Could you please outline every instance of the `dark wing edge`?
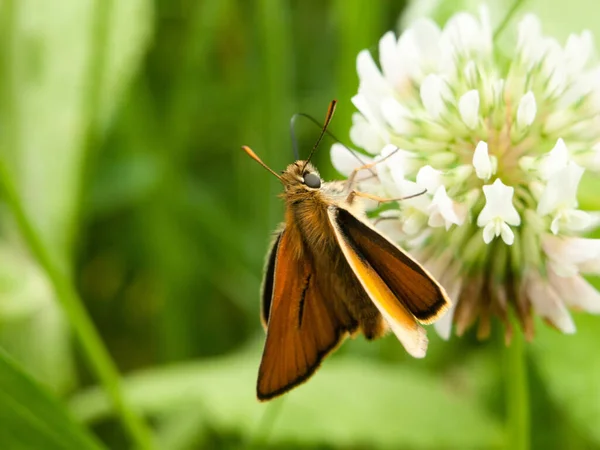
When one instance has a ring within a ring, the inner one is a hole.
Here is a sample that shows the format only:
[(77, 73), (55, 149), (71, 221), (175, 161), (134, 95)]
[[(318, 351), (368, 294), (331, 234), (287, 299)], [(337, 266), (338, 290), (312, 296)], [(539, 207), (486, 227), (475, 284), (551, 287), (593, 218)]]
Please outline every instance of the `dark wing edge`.
[(264, 276), (261, 289), (261, 294), (260, 317), (262, 326), (266, 332), (267, 329), (273, 292), (275, 265), (278, 247), (284, 230), (281, 230), (276, 236), (271, 245), (265, 265)]
[[(420, 323), (431, 324), (441, 317), (450, 306), (451, 302), (444, 289), (433, 277), (430, 273), (405, 252), (377, 231), (358, 219), (342, 207), (329, 207), (333, 209), (332, 219), (346, 240), (352, 244), (375, 270), (397, 298)], [(393, 264), (388, 263), (393, 260)]]

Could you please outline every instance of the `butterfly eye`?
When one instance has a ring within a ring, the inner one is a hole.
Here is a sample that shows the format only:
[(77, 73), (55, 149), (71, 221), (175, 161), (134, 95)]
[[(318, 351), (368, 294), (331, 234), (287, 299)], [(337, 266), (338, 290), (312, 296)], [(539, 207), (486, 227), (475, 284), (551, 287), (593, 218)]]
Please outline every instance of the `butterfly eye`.
[(317, 189), (321, 187), (321, 180), (317, 174), (309, 172), (305, 174), (304, 175), (303, 180), (305, 185), (306, 185), (311, 188)]

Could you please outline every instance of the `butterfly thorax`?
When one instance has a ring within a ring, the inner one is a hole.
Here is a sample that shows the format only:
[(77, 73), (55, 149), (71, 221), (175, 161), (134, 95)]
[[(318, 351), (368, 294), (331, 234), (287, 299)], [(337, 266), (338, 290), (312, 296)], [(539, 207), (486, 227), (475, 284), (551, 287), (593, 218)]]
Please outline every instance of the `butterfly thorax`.
[(282, 181), (285, 189), (282, 196), (286, 204), (286, 219), (285, 228), (292, 233), (298, 233), (300, 238), (298, 241), (303, 243), (302, 247), (298, 247), (294, 255), (298, 258), (304, 257), (306, 252), (321, 251), (330, 251), (337, 248), (335, 237), (329, 221), (328, 212), (328, 207), (344, 205), (347, 194), (344, 181), (322, 182), (319, 173), (312, 164), (301, 161), (297, 161), (288, 166), (282, 174)]

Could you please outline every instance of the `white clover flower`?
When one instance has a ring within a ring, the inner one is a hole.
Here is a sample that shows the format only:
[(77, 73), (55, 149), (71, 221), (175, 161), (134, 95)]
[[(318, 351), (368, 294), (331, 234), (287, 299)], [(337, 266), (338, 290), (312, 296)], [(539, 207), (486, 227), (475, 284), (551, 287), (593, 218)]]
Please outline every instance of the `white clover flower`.
[[(367, 50), (360, 53), (356, 62), (361, 85), (353, 101), (360, 114), (355, 114), (350, 135), (354, 144), (370, 153), (375, 161), (397, 151), (374, 167), (378, 176), (359, 188), (374, 190), (391, 198), (412, 195), (426, 189), (426, 194), (398, 203), (400, 211), (387, 211), (383, 214), (396, 220), (380, 220), (377, 224), (419, 258), (446, 288), (454, 303), (449, 314), (435, 324), (442, 338), (449, 337), (453, 322), (459, 335), (479, 318), (478, 336), (485, 337), (490, 331), (490, 314), (498, 315), (506, 324), (507, 336), (512, 335), (508, 308), (512, 305), (528, 338), (533, 336), (532, 311), (566, 334), (576, 331), (568, 307), (600, 314), (600, 295), (580, 274), (600, 274), (600, 240), (581, 238), (580, 234), (599, 224), (598, 213), (579, 210), (576, 195), (584, 170), (600, 171), (600, 65), (593, 63), (593, 38), (588, 31), (570, 36), (564, 46), (544, 34), (538, 18), (527, 14), (517, 26), (518, 38), (513, 54), (501, 54), (494, 44), (486, 9), (478, 16), (459, 12), (441, 29), (429, 19), (418, 20), (397, 39), (390, 31), (379, 42), (379, 68)], [(347, 175), (359, 162), (336, 146), (331, 153), (335, 167)]]

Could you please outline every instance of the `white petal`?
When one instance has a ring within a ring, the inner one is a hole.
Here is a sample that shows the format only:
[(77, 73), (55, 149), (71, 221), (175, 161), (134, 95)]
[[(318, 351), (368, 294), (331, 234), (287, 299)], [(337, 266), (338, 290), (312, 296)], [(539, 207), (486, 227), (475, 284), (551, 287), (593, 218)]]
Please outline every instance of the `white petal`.
[(374, 225), (384, 236), (393, 241), (400, 242), (405, 240), (406, 236), (403, 231), (401, 218), (399, 210), (387, 210), (379, 213), (379, 218), (384, 219), (377, 221)]
[(429, 74), (424, 80), (420, 88), (420, 94), (423, 105), (429, 114), (435, 119), (439, 119), (447, 110), (444, 98), (448, 96), (448, 88), (445, 81), (439, 76), (435, 74)]
[[(459, 276), (456, 267), (451, 265), (439, 273), (434, 270), (431, 270), (431, 265), (426, 263), (424, 265), (430, 272), (433, 276), (437, 278), (440, 283), (445, 289), (451, 301), (451, 305), (447, 312), (443, 315), (434, 323), (434, 327), (439, 336), (444, 340), (448, 340), (450, 337), (452, 327), (453, 317), (461, 290), (462, 284), (462, 280)], [(452, 257), (450, 252), (447, 252), (448, 258)], [(440, 258), (445, 256), (444, 253)]]
[(541, 32), (541, 24), (536, 15), (528, 14), (518, 23), (518, 36), (517, 51), (521, 53), (522, 60), (529, 66), (536, 64), (543, 55), (541, 51), (543, 46)]
[(480, 46), (482, 43), (482, 49), (487, 52), (491, 52), (493, 43), (492, 44), (493, 35), (488, 5), (485, 4), (481, 4), (478, 9), (479, 14), (480, 30)]
[(409, 236), (414, 236), (421, 232), (426, 225), (428, 220), (428, 216), (422, 212), (414, 208), (409, 208), (403, 216), (402, 229), (405, 234)]
[(368, 89), (381, 94), (391, 93), (391, 89), (382, 75), (368, 50), (362, 50), (357, 57), (357, 71), (361, 84)]
[(473, 15), (466, 13), (457, 13), (451, 17), (444, 28), (441, 38), (441, 45), (449, 52), (462, 55), (467, 55), (473, 52), (488, 52), (490, 48), (491, 37), (486, 35), (487, 30), (484, 29), (479, 22)]
[(575, 309), (586, 311), (590, 313), (600, 314), (600, 293), (582, 277), (578, 275), (567, 277), (558, 276), (551, 268), (548, 272), (549, 281), (554, 289), (560, 296), (563, 302), (568, 306)]
[(492, 84), (493, 102), (496, 105), (502, 105), (504, 102), (504, 98), (505, 80), (503, 79), (497, 79), (499, 80), (495, 80)]
[(388, 171), (392, 181), (394, 184), (394, 192), (398, 192), (401, 195), (405, 195), (400, 191), (405, 180), (405, 174), (407, 170), (407, 160), (409, 156), (408, 152), (397, 148), (395, 145), (389, 144), (382, 149), (379, 159), (386, 159), (376, 166), (378, 173), (384, 171)]
[[(373, 161), (373, 159), (351, 150), (339, 143), (334, 143), (331, 148), (330, 156), (331, 158), (332, 164), (337, 171), (346, 177), (356, 168)], [(372, 175), (371, 171), (367, 170), (363, 170), (358, 172), (356, 180), (358, 181), (365, 178), (371, 177)]]
[(552, 150), (542, 157), (539, 162), (538, 171), (544, 180), (548, 180), (553, 175), (566, 167), (569, 161), (569, 152), (562, 138), (559, 138)]
[(453, 304), (443, 316), (437, 320), (434, 324), (434, 328), (438, 335), (444, 340), (449, 340), (451, 333), (454, 313), (455, 311), (455, 305)]
[(495, 233), (495, 222), (493, 221), (489, 221), (485, 226), (483, 230), (483, 239), (486, 244), (489, 244), (494, 238), (496, 234)]
[(553, 268), (558, 275), (563, 276), (572, 276), (576, 274), (580, 271), (583, 273), (592, 273), (596, 271), (591, 268), (600, 267), (600, 239), (577, 238), (573, 237), (556, 237), (549, 234), (542, 235), (542, 248), (548, 257)]
[(556, 235), (561, 229), (573, 232), (585, 230), (591, 223), (593, 219), (587, 212), (574, 209), (564, 209), (557, 213), (552, 221), (550, 229)]
[[(570, 105), (566, 105), (562, 107), (565, 109), (557, 109), (551, 112), (544, 118), (542, 131), (546, 134), (550, 135), (559, 133), (562, 129), (568, 126), (572, 122), (573, 118), (573, 112), (569, 109)], [(578, 96), (577, 99), (578, 100), (583, 96)], [(572, 95), (569, 92), (568, 95)]]
[(480, 103), (479, 92), (476, 90), (470, 90), (461, 96), (459, 100), (459, 110), (462, 119), (466, 126), (471, 129), (475, 129), (479, 122), (479, 115), (478, 117)]
[[(379, 101), (376, 97), (365, 95), (367, 94), (360, 93), (352, 97), (352, 101), (364, 118), (364, 120), (372, 130), (371, 132), (375, 134), (380, 142), (389, 142), (389, 133), (380, 112)], [(366, 147), (363, 147), (372, 153), (379, 153), (381, 147), (377, 148), (374, 152)]]
[(492, 185), (483, 186), (484, 194), (486, 198), (486, 203), (477, 220), (477, 225), (482, 227), (489, 223), (493, 219), (498, 218), (507, 223), (514, 226), (520, 225), (520, 217), (512, 202), (514, 192), (514, 188), (509, 186), (504, 185), (500, 179), (496, 179)]
[(508, 245), (512, 245), (514, 241), (514, 234), (511, 228), (504, 222), (502, 222), (501, 225), (501, 236), (504, 242)]
[(441, 51), (439, 45), (439, 40), (441, 32), (437, 24), (430, 19), (422, 18), (415, 21), (413, 25), (404, 32), (400, 37), (398, 41), (398, 59), (404, 69), (412, 79), (419, 83), (423, 80), (425, 76), (437, 69), (441, 55)]
[(385, 98), (381, 103), (381, 112), (383, 117), (390, 126), (391, 126), (395, 133), (403, 135), (412, 131), (413, 127), (411, 120), (412, 113), (407, 108), (403, 106), (395, 99), (390, 97), (391, 98)]
[(585, 29), (581, 34), (582, 35), (571, 34), (568, 38), (564, 49), (566, 66), (572, 74), (578, 74), (585, 66), (593, 53), (594, 47), (593, 36), (591, 32)]
[(592, 148), (587, 151), (573, 156), (577, 163), (584, 167), (588, 170), (597, 172), (600, 171), (600, 143), (596, 143)]
[(537, 314), (547, 319), (562, 332), (569, 334), (576, 333), (575, 325), (568, 311), (557, 292), (538, 274), (529, 274), (525, 284), (525, 288), (528, 296)]
[(548, 79), (546, 83), (545, 95), (554, 97), (563, 92), (566, 87), (568, 76), (568, 70), (565, 63), (565, 58), (563, 50), (559, 43), (554, 39), (546, 37), (544, 40), (544, 57), (542, 61), (542, 72)]
[(560, 209), (574, 209), (577, 205), (577, 192), (578, 186), (584, 171), (583, 168), (570, 161), (566, 167), (560, 170), (550, 177), (539, 201), (537, 211), (542, 217)]
[(435, 193), (438, 188), (442, 185), (442, 172), (431, 167), (430, 165), (426, 165), (421, 168), (417, 174), (416, 179), (417, 184), (422, 188), (427, 190), (431, 194)]
[(468, 86), (477, 86), (479, 79), (479, 74), (476, 62), (474, 60), (470, 60), (466, 65), (463, 71), (464, 76)]
[(481, 179), (486, 180), (490, 178), (492, 174), (492, 166), (490, 158), (488, 152), (488, 144), (484, 141), (479, 141), (474, 152), (473, 157), (473, 165), (475, 169), (477, 177)]
[(428, 224), (432, 227), (438, 227), (443, 225), (447, 231), (453, 224), (461, 225), (463, 221), (456, 212), (454, 203), (447, 194), (444, 186), (442, 185), (437, 188), (431, 203), (428, 209), (430, 216)]
[(402, 68), (402, 62), (398, 56), (397, 45), (397, 40), (394, 32), (389, 31), (379, 40), (379, 58), (384, 77), (392, 87), (399, 83), (404, 76), (404, 72)]
[(560, 229), (560, 216), (557, 215), (552, 221), (550, 227), (551, 232), (555, 235), (556, 235), (559, 233)]
[(358, 113), (354, 113), (352, 117), (353, 123), (350, 133), (350, 139), (356, 146), (364, 149), (372, 154), (378, 154), (385, 144), (383, 138), (376, 128), (372, 126), (362, 114)]
[(537, 107), (535, 97), (533, 92), (529, 91), (520, 100), (517, 112), (517, 125), (521, 128), (525, 128), (530, 126), (533, 122), (535, 118), (537, 111)]

